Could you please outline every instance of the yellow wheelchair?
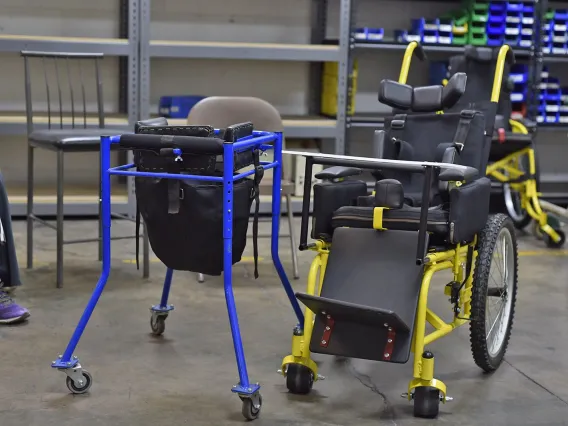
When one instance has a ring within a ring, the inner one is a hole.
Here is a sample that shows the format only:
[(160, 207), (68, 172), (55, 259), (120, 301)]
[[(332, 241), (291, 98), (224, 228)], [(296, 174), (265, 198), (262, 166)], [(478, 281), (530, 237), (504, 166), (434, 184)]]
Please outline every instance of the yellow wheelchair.
[[(536, 125), (528, 120), (519, 121), (511, 119), (511, 108), (510, 93), (512, 88), (509, 79), (509, 66), (504, 69), (502, 92), (498, 108), (487, 173), (495, 181), (502, 183), (505, 207), (517, 229), (525, 229), (534, 219), (536, 236), (542, 236), (549, 248), (560, 248), (564, 245), (566, 237), (555, 217), (548, 214), (543, 207), (552, 212), (567, 217), (566, 211), (558, 206), (539, 200), (538, 183), (538, 174), (535, 155), (534, 140)], [(458, 111), (469, 104), (489, 99), (491, 95), (491, 77), (495, 69), (498, 50), (485, 47), (466, 46), (462, 55), (452, 57), (449, 62), (449, 75), (458, 72), (465, 72), (468, 76), (468, 84), (465, 93), (457, 104), (448, 111)]]
[[(400, 82), (382, 80), (378, 99), (397, 112), (385, 122), (385, 130), (376, 131), (374, 140), (380, 159), (312, 153), (287, 152), (306, 157), (300, 250), (313, 250), (316, 254), (309, 271), (306, 291), (295, 295), (307, 308), (304, 323), (296, 325), (292, 338), (292, 353), (283, 359), (281, 369), (289, 392), (307, 395), (320, 377), (310, 353), (316, 353), (393, 363), (407, 363), (413, 353), (413, 375), (405, 396), (414, 403), (414, 416), (432, 418), (438, 415), (440, 403), (449, 402), (445, 384), (434, 376), (434, 356), (427, 346), (462, 325), (469, 324), (473, 359), (486, 372), (495, 371), (503, 361), (511, 333), (517, 288), (517, 243), (513, 221), (506, 214), (489, 215), (490, 179), (485, 176), (504, 67), (515, 60), (509, 45), (499, 50), (491, 100), (476, 104), (475, 108), (441, 114), (435, 112), (453, 108), (465, 93), (468, 80), (466, 73), (455, 72), (446, 85), (415, 87)], [(444, 287), (444, 294), (449, 298), (452, 321), (447, 323), (428, 306), (429, 291), (434, 273), (451, 270), (451, 279)], [(332, 165), (315, 176), (323, 181), (313, 186), (313, 214), (309, 241), (312, 164)], [(377, 177), (373, 194), (369, 196), (365, 182), (356, 178), (365, 168)], [(435, 330), (426, 333), (427, 323)]]

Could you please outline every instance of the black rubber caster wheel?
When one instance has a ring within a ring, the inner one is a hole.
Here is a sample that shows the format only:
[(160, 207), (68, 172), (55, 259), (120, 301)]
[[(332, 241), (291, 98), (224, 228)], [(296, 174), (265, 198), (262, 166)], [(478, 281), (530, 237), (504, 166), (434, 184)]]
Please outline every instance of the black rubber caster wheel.
[(566, 240), (566, 236), (564, 232), (562, 230), (558, 229), (554, 229), (558, 234), (560, 236), (560, 240), (558, 242), (554, 242), (551, 237), (546, 234), (544, 235), (544, 239), (547, 246), (547, 247), (556, 249), (560, 248), (564, 245)]
[(440, 393), (438, 389), (424, 386), (415, 388), (414, 397), (414, 415), (415, 417), (432, 419), (437, 417), (439, 412), (440, 397)]
[(240, 397), (242, 401), (242, 414), (244, 418), (250, 421), (258, 418), (260, 414), (262, 403), (262, 398), (260, 394), (257, 394), (250, 397)]
[(307, 367), (303, 365), (299, 364), (288, 364), (287, 368), (286, 379), (286, 384), (289, 391), (294, 394), (307, 394), (311, 391), (314, 381), (314, 375), (312, 371)]
[(74, 394), (82, 394), (87, 392), (90, 388), (92, 384), (92, 377), (88, 371), (84, 370), (82, 371), (83, 379), (83, 385), (77, 386), (71, 377), (67, 376), (66, 380), (66, 384), (69, 390)]
[(151, 318), (150, 322), (151, 328), (153, 334), (158, 336), (163, 334), (165, 330), (165, 321), (167, 317), (167, 315), (152, 315)]

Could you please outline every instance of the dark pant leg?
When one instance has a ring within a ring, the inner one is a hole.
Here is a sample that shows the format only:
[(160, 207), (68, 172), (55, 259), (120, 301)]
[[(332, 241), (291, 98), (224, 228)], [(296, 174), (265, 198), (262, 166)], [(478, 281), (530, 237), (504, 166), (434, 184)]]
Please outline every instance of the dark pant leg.
[(7, 192), (5, 188), (2, 174), (0, 172), (0, 220), (2, 221), (2, 225), (4, 229), (8, 259), (8, 263), (10, 282), (5, 283), (5, 287), (12, 287), (21, 285), (18, 262), (15, 249), (15, 245), (13, 235), (9, 202)]

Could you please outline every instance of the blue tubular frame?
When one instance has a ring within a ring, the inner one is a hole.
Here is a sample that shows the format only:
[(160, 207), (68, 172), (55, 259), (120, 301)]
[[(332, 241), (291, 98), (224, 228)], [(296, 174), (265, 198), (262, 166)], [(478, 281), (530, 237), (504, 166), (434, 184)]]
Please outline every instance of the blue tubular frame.
[[(279, 224), (281, 207), (282, 145), (282, 134), (255, 131), (252, 136), (243, 138), (236, 142), (224, 144), (224, 177), (130, 171), (135, 167), (134, 163), (110, 168), (110, 157), (111, 145), (120, 142), (120, 136), (101, 136), (101, 184), (103, 240), (102, 273), (64, 353), (51, 366), (56, 369), (65, 370), (78, 366), (79, 360), (73, 354), (108, 280), (110, 272), (110, 229), (111, 225), (110, 204), (110, 175), (116, 175), (170, 179), (189, 179), (207, 181), (222, 182), (224, 190), (223, 201), (224, 206), (223, 221), (224, 257), (223, 261), (224, 269), (223, 277), (226, 302), (239, 376), (239, 384), (232, 387), (232, 391), (244, 395), (252, 395), (261, 387), (257, 384), (251, 384), (249, 380), (232, 285), (232, 276), (233, 182), (256, 173), (252, 170), (233, 175), (234, 153), (253, 149), (274, 150), (274, 162), (259, 162), (265, 170), (273, 169), (272, 225), (271, 250), (273, 262), (300, 325), (304, 324), (304, 316), (280, 260), (278, 249)], [(173, 274), (173, 270), (167, 269), (160, 305), (152, 306), (152, 311), (165, 313), (173, 309), (167, 302)]]

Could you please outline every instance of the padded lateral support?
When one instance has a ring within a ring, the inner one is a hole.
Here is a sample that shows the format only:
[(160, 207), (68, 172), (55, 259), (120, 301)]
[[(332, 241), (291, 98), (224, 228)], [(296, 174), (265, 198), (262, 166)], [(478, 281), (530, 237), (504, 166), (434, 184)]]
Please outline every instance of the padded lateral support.
[[(311, 352), (372, 360), (404, 363), (408, 361), (424, 267), (416, 265), (415, 253), (418, 242), (418, 232), (406, 231), (376, 231), (372, 229), (338, 228), (334, 234), (320, 297), (297, 293), (297, 298), (316, 314), (310, 347)], [(385, 357), (389, 335), (394, 332), (396, 337), (389, 356)], [(333, 332), (323, 339), (329, 320), (328, 314), (333, 321)]]
[(466, 73), (455, 73), (449, 80), (446, 86), (438, 85), (414, 87), (391, 80), (386, 79), (380, 82), (379, 99), (380, 102), (399, 110), (411, 110), (415, 112), (433, 112), (453, 107), (465, 92), (467, 80)]

